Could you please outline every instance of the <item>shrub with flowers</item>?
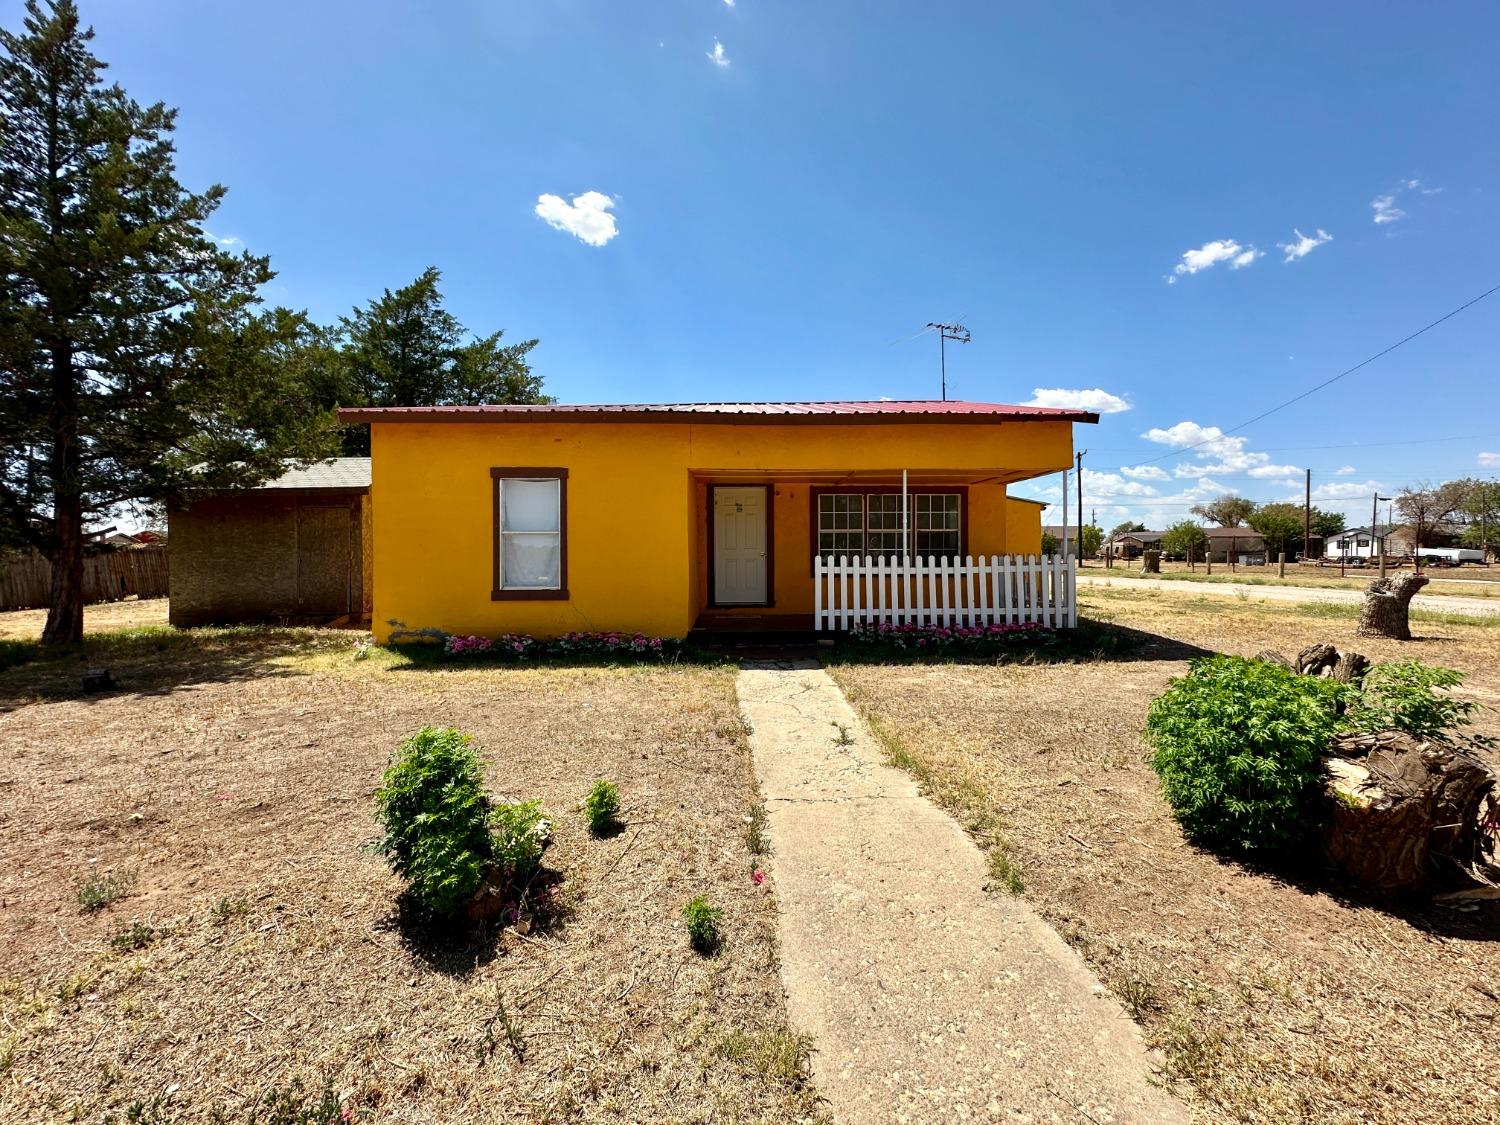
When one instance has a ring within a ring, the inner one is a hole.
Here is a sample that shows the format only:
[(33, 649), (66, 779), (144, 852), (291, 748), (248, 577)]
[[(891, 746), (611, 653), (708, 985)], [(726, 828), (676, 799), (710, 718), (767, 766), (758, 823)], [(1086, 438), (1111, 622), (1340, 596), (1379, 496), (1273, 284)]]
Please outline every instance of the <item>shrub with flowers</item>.
[(1037, 622), (992, 623), (985, 625), (922, 625), (914, 623), (879, 622), (872, 625), (858, 626), (842, 637), (844, 644), (854, 649), (905, 652), (992, 653), (1051, 644), (1057, 640), (1058, 634), (1055, 629)]
[(556, 640), (544, 641), (528, 635), (512, 634), (493, 638), (476, 635), (449, 635), (444, 639), (442, 653), (445, 658), (458, 660), (475, 659), (528, 662), (546, 659), (595, 659), (636, 662), (673, 660), (681, 655), (683, 644), (679, 639), (647, 635), (643, 633), (603, 632), (571, 632)]
[(662, 658), (678, 653), (682, 643), (674, 639), (647, 635), (642, 633), (600, 632), (570, 632), (551, 645), (557, 655), (597, 657), (627, 656), (637, 658)]
[(449, 635), (444, 642), (444, 654), (453, 657), (487, 655), (491, 650), (494, 644), (489, 638), (475, 635), (462, 636), (458, 635)]

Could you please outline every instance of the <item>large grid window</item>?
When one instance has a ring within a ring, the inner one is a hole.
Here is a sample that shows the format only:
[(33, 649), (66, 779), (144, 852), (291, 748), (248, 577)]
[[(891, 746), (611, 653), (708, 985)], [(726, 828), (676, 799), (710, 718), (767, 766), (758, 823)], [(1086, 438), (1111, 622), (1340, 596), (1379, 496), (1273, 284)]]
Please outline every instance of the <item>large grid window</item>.
[(494, 571), (492, 597), (497, 599), (566, 598), (566, 469), (491, 469), (494, 493)]
[[(862, 493), (826, 492), (818, 494), (817, 515), (817, 552), (824, 556), (882, 556), (899, 560), (902, 548), (901, 493)], [(910, 509), (908, 521), (912, 554), (922, 556), (954, 557), (962, 552), (962, 496), (958, 493), (912, 493), (908, 495)]]

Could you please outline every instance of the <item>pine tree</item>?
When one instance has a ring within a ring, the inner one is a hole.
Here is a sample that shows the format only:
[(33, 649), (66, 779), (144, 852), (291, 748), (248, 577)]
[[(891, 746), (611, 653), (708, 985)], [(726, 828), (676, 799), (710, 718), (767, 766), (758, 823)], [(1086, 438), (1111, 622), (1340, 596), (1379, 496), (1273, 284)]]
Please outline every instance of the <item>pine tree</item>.
[[(340, 321), (342, 385), (336, 397), (339, 405), (380, 407), (536, 403), (552, 401), (542, 394), (542, 377), (533, 374), (525, 359), (537, 343), (536, 339), (502, 346), (502, 332), (465, 342), (466, 328), (445, 309), (439, 286), (441, 275), (436, 267), (429, 267), (408, 285), (384, 293)], [(360, 425), (346, 428), (343, 451), (350, 455), (368, 454), (368, 427)]]
[(256, 290), (273, 276), (267, 258), (225, 252), (202, 228), (225, 194), (219, 185), (191, 194), (176, 180), (172, 139), (175, 112), (158, 103), (143, 107), (100, 76), (106, 65), (91, 53), (92, 29), (82, 29), (72, 0), (29, 1), (21, 32), (0, 31), (0, 506), (0, 541), (37, 548), (53, 562), (53, 583), (44, 644), (66, 644), (82, 638), (83, 552), (87, 524), (138, 503), (167, 504), (199, 488), (247, 486), (281, 471), (287, 457), (305, 460), (330, 451), (335, 430), (328, 412), (309, 406), (305, 379), (320, 334), (300, 313), (261, 309)]

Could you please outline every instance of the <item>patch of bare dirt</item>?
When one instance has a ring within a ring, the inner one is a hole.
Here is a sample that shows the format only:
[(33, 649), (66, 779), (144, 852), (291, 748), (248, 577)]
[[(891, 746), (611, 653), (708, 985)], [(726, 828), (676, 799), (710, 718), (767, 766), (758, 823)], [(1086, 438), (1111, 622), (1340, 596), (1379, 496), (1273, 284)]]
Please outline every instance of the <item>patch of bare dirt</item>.
[[(1, 673), (0, 784), (0, 1120), (99, 1122), (156, 1099), (161, 1121), (236, 1120), (271, 1089), (333, 1089), (358, 1121), (804, 1121), (818, 1112), (804, 1078), (806, 1045), (788, 1032), (777, 972), (771, 887), (753, 884), (744, 820), (757, 799), (730, 671), (713, 668), (456, 670), (405, 666), (382, 653), (356, 662), (347, 635), (210, 631), (120, 646), (100, 637), (90, 658), (110, 661), (124, 690), (103, 696), (78, 696), (71, 662), (30, 664)], [(393, 747), (422, 724), (451, 725), (474, 734), (495, 793), (542, 799), (556, 829), (544, 863), (559, 878), (557, 915), (533, 928), (439, 943), (404, 924), (396, 906), (399, 883), (364, 845), (376, 835), (371, 796)], [(711, 959), (690, 950), (679, 911), (698, 892), (725, 908), (726, 947)], [(620, 784), (625, 830), (606, 840), (588, 836), (576, 803), (601, 776)], [(93, 912), (79, 905), (79, 888), (115, 876), (125, 895)]]
[(1094, 589), (1085, 592), (1083, 613), (1147, 633), (1143, 647), (1120, 659), (1073, 665), (837, 666), (836, 680), (931, 789), (969, 824), (998, 832), (1028, 899), (1083, 953), (1144, 1027), (1171, 1074), (1195, 1096), (1199, 1119), (1270, 1123), (1493, 1123), (1500, 1120), (1500, 1076), (1493, 1058), (1500, 1030), (1500, 927), (1480, 915), (1439, 911), (1393, 912), (1348, 896), (1316, 875), (1297, 881), (1227, 862), (1187, 844), (1159, 794), (1140, 736), (1148, 704), (1197, 650), (1252, 655), (1268, 647), (1292, 651), (1320, 639), (1382, 659), (1416, 657), (1469, 672), (1468, 693), (1491, 708), (1481, 713), (1480, 730), (1500, 735), (1500, 629), (1471, 625), (1421, 625), (1425, 637), (1407, 644), (1354, 637), (1354, 620), (1300, 612), (1303, 607)]

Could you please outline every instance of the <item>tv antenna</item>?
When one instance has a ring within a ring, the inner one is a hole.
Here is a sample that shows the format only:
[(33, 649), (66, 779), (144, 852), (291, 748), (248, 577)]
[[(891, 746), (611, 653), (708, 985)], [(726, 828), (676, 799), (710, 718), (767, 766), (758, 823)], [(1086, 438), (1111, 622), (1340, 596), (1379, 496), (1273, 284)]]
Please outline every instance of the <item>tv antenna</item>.
[(940, 347), (941, 399), (946, 402), (946, 373), (945, 350), (946, 342), (951, 340), (957, 342), (967, 344), (971, 339), (970, 331), (960, 324), (952, 324), (933, 322), (929, 322), (926, 328), (939, 330)]

